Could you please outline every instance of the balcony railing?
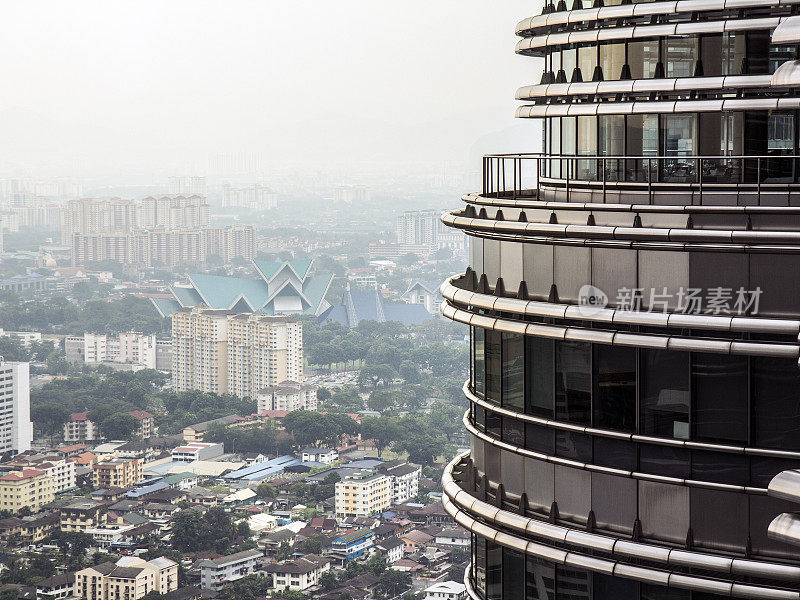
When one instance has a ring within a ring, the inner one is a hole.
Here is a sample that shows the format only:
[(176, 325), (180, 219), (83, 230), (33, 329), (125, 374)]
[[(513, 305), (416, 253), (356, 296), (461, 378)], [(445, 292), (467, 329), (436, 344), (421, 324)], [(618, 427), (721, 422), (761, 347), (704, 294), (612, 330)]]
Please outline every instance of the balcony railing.
[[(619, 193), (636, 192), (641, 196), (646, 194), (646, 203), (660, 204), (659, 195), (680, 192), (691, 194), (691, 204), (720, 204), (719, 195), (734, 193), (742, 197), (740, 204), (757, 205), (775, 205), (774, 195), (796, 193), (800, 205), (800, 155), (722, 156), (670, 155), (666, 156), (628, 156), (513, 154), (513, 155), (484, 155), (482, 196), (515, 199), (545, 199), (542, 190), (556, 191), (558, 199), (566, 201), (586, 201), (587, 194), (591, 194), (591, 202), (619, 202)], [(790, 205), (787, 195), (776, 205)], [(711, 202), (709, 194), (717, 197)]]

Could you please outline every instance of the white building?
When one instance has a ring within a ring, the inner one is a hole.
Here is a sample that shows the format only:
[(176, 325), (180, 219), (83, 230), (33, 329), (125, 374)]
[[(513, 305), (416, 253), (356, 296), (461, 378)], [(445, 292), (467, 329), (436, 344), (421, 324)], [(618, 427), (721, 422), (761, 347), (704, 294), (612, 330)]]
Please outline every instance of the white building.
[(471, 545), (471, 537), (469, 532), (460, 528), (448, 528), (450, 529), (445, 529), (435, 535), (435, 541), (436, 545), (445, 546), (467, 548)]
[(220, 456), (224, 453), (224, 447), (222, 443), (199, 442), (193, 442), (177, 447), (171, 451), (172, 461), (179, 462), (194, 462), (200, 460), (208, 460)]
[(85, 532), (92, 537), (97, 548), (104, 550), (108, 549), (111, 545), (123, 541), (123, 534), (135, 528), (135, 525), (112, 525), (108, 526), (101, 526), (93, 528), (87, 528)]
[(91, 364), (107, 362), (142, 365), (147, 368), (156, 368), (156, 339), (154, 335), (145, 335), (134, 332), (121, 333), (118, 337), (86, 333), (82, 336), (68, 336), (65, 340), (65, 352), (67, 361), (73, 363), (81, 362)]
[(338, 460), (339, 456), (338, 450), (326, 448), (307, 448), (302, 450), (301, 456), (302, 462), (314, 462), (322, 464), (330, 464)]
[(254, 571), (259, 561), (263, 556), (261, 551), (252, 549), (211, 560), (205, 559), (196, 563), (200, 570), (201, 588), (217, 590), (225, 583), (241, 579)]
[(65, 352), (67, 362), (76, 363), (82, 362), (88, 364), (100, 363), (107, 360), (107, 349), (108, 341), (106, 335), (99, 335), (85, 332), (83, 336), (67, 336), (65, 339)]
[(317, 387), (301, 384), (295, 381), (284, 381), (279, 384), (259, 390), (256, 396), (257, 402), (257, 413), (274, 410), (291, 412), (297, 410), (317, 411)]
[(88, 418), (88, 411), (77, 413), (72, 413), (69, 420), (64, 425), (64, 442), (78, 442), (93, 441), (99, 438), (99, 433), (96, 424)]
[(396, 505), (405, 503), (419, 495), (419, 483), (421, 475), (421, 466), (408, 462), (379, 468), (378, 470), (389, 477), (391, 482), (392, 503)]
[(439, 291), (439, 282), (430, 282), (419, 280), (413, 280), (402, 296), (403, 301), (410, 304), (422, 304), (429, 314), (436, 315), (440, 314), (440, 306), (443, 299)]
[(33, 437), (33, 426), (30, 416), (30, 403), (29, 362), (0, 362), (0, 454), (7, 452), (18, 453), (30, 450)]
[(29, 451), (4, 465), (13, 467), (17, 470), (33, 469), (45, 472), (53, 487), (53, 493), (57, 494), (77, 487), (76, 470), (76, 463), (56, 455), (44, 454), (33, 454)]
[(267, 565), (266, 572), (273, 574), (273, 586), (278, 591), (288, 590), (302, 592), (318, 584), (322, 575), (330, 570), (330, 559), (315, 555), (309, 554), (295, 560)]
[(222, 184), (222, 207), (237, 207), (255, 211), (271, 210), (276, 208), (278, 204), (278, 198), (276, 193), (270, 188), (258, 183), (242, 188), (232, 188), (229, 183)]
[(425, 594), (424, 600), (464, 600), (466, 597), (466, 586), (462, 583), (451, 581), (444, 581), (433, 584), (424, 590)]
[(374, 544), (374, 547), (382, 553), (386, 561), (389, 565), (403, 558), (405, 545), (404, 542), (396, 537), (389, 537)]
[(369, 517), (389, 508), (392, 502), (392, 487), (390, 477), (365, 471), (345, 478), (335, 484), (335, 510), (337, 518), (344, 518), (352, 516), (361, 517)]

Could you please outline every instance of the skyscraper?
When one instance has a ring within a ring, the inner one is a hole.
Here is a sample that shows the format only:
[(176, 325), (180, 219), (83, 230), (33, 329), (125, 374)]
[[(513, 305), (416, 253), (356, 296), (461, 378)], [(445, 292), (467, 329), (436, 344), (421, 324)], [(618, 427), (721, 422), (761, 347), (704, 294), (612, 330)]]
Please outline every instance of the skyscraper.
[(3, 362), (0, 357), (0, 455), (9, 452), (15, 454), (30, 450), (33, 437), (33, 427), (30, 416), (29, 362)]
[(519, 89), (518, 117), (542, 119), (544, 154), (485, 156), (482, 191), (464, 196), (464, 207), (443, 215), (443, 221), (471, 237), (471, 263), (466, 273), (443, 283), (443, 315), (470, 325), (472, 362), (464, 392), (471, 405), (463, 420), (472, 438), (471, 450), (445, 468), (444, 508), (473, 535), (472, 563), (465, 576), (470, 596), (482, 600), (800, 598), (799, 518), (793, 514), (800, 505), (800, 373), (797, 342), (800, 325), (800, 194), (798, 140), (800, 18), (797, 0), (688, 0), (653, 2), (562, 0), (518, 24), (518, 53), (544, 61), (542, 81)]

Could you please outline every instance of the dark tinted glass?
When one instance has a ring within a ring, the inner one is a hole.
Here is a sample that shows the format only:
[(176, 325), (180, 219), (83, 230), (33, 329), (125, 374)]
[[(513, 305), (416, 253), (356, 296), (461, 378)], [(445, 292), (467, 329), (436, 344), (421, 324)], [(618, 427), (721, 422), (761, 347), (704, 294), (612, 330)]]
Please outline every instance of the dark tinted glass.
[(491, 542), (487, 542), (487, 556), (486, 579), (486, 594), (487, 600), (501, 600), (502, 596), (502, 547)]
[(556, 600), (589, 600), (592, 598), (591, 585), (591, 574), (587, 571), (561, 566), (556, 566)]
[(525, 570), (525, 556), (521, 553), (504, 547), (503, 552), (503, 600), (525, 600), (525, 580), (524, 576)]
[(763, 357), (753, 357), (752, 362), (753, 408), (754, 430), (754, 446), (790, 450), (800, 450), (800, 370), (795, 360)]
[(527, 600), (555, 600), (555, 569), (553, 565), (535, 557), (527, 556), (526, 563), (526, 596)]
[(748, 361), (747, 357), (716, 354), (699, 354), (692, 354), (692, 369), (694, 388), (694, 419), (693, 424), (696, 439), (703, 441), (747, 443), (748, 437)]
[(552, 429), (532, 423), (526, 423), (526, 442), (525, 446), (527, 449), (551, 455), (554, 453), (554, 433)]
[(486, 410), (485, 423), (485, 427), (486, 433), (499, 439), (501, 438), (502, 424), (502, 418), (499, 414), (489, 410)]
[(632, 471), (638, 470), (637, 453), (637, 444), (628, 441), (609, 438), (595, 437), (593, 441), (594, 448), (593, 461), (595, 464)]
[(593, 573), (593, 584), (594, 598), (599, 599), (630, 600), (638, 600), (639, 596), (639, 585), (637, 582), (599, 573)]
[(685, 478), (690, 475), (690, 452), (681, 447), (665, 446), (653, 444), (641, 444), (639, 448), (639, 467), (642, 472), (672, 477)]
[(524, 423), (516, 419), (509, 417), (503, 417), (503, 441), (513, 444), (520, 447), (524, 447), (525, 443), (525, 430)]
[(486, 571), (487, 567), (486, 562), (486, 542), (484, 538), (476, 536), (473, 542), (475, 551), (475, 561), (476, 559), (474, 586), (481, 597), (486, 598)]
[(640, 356), (642, 375), (642, 393), (640, 407), (640, 434), (683, 439), (689, 438), (689, 384), (690, 366), (688, 353), (659, 350), (643, 350)]
[(526, 398), (526, 413), (549, 418), (553, 418), (554, 402), (554, 341), (530, 336), (525, 338), (526, 350), (525, 388)]
[(485, 334), (486, 379), (486, 399), (499, 404), (501, 400), (501, 381), (502, 375), (501, 352), (501, 336), (500, 332), (486, 329)]
[(773, 477), (784, 470), (800, 469), (800, 460), (784, 459), (780, 458), (757, 456), (752, 456), (749, 458), (750, 464), (750, 485), (756, 487), (761, 487), (766, 488)]
[(736, 485), (749, 485), (749, 474), (747, 456), (738, 454), (717, 452), (692, 451), (692, 478), (697, 480)]
[(655, 586), (647, 584), (641, 584), (641, 600), (690, 600), (691, 596), (691, 592), (675, 588), (670, 588)]
[(485, 330), (477, 327), (473, 327), (473, 392), (478, 396), (483, 397), (485, 392)]
[(485, 412), (486, 412), (484, 408), (480, 406), (475, 406), (475, 419), (476, 425), (480, 428), (485, 428)]
[(590, 424), (591, 412), (591, 345), (583, 342), (576, 342), (562, 341), (557, 344), (556, 373), (556, 419), (578, 424)]
[(592, 442), (591, 437), (585, 434), (570, 431), (556, 430), (556, 454), (561, 457), (587, 462), (591, 462), (592, 458)]
[(634, 432), (636, 424), (636, 350), (632, 348), (601, 345), (594, 345), (595, 366), (594, 395), (594, 427)]
[(518, 334), (502, 333), (503, 353), (502, 377), (503, 395), (503, 406), (520, 411), (524, 411), (524, 337)]

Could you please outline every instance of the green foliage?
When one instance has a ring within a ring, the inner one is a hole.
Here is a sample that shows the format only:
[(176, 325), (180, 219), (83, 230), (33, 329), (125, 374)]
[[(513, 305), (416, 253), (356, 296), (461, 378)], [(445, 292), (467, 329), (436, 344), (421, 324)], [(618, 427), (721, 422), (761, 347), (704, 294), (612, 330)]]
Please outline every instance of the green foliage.
[(393, 569), (389, 569), (382, 573), (375, 589), (388, 598), (393, 598), (410, 589), (412, 585), (412, 578), (410, 573), (398, 571)]
[(266, 424), (245, 428), (230, 428), (217, 424), (211, 426), (204, 436), (205, 441), (220, 443), (224, 444), (226, 452), (265, 453), (276, 452), (276, 435), (275, 426), (269, 420)]
[(379, 455), (382, 455), (384, 449), (395, 440), (399, 439), (401, 432), (398, 422), (394, 419), (382, 417), (381, 418), (371, 417), (366, 417), (361, 422), (362, 439), (370, 439), (374, 441)]
[(226, 584), (220, 589), (219, 596), (224, 600), (252, 600), (265, 597), (268, 593), (271, 586), (271, 577), (266, 577), (256, 574), (252, 574), (230, 583)]
[(234, 524), (229, 514), (221, 507), (213, 507), (204, 513), (196, 510), (185, 510), (177, 512), (172, 524), (172, 535), (171, 544), (174, 549), (183, 552), (213, 551), (222, 554), (230, 553), (234, 540), (244, 533), (243, 529)]
[(341, 413), (321, 413), (303, 410), (290, 412), (281, 423), (292, 436), (296, 444), (300, 446), (318, 445), (322, 444), (335, 445), (342, 434), (355, 434), (358, 430), (358, 425), (351, 417)]
[(100, 423), (100, 430), (105, 437), (114, 440), (125, 440), (130, 438), (139, 427), (139, 420), (132, 415), (121, 412), (116, 412), (103, 419)]

